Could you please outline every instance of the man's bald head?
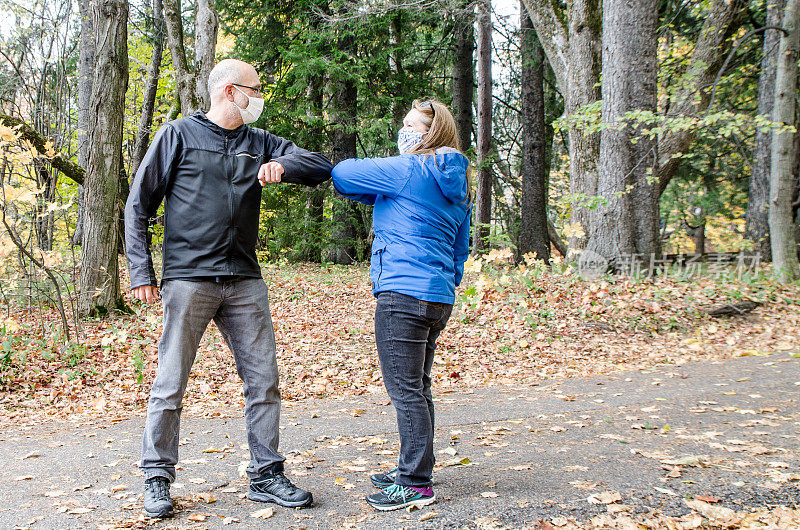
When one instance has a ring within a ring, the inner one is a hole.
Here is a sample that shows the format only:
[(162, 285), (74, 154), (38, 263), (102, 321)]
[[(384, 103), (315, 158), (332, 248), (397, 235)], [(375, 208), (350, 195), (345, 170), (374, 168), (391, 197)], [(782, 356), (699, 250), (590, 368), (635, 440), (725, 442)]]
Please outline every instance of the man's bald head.
[(221, 61), (211, 70), (208, 80), (208, 88), (212, 104), (216, 101), (223, 98), (223, 90), (226, 85), (231, 84), (238, 84), (250, 86), (259, 85), (258, 76), (254, 67), (246, 62), (234, 59), (226, 59)]

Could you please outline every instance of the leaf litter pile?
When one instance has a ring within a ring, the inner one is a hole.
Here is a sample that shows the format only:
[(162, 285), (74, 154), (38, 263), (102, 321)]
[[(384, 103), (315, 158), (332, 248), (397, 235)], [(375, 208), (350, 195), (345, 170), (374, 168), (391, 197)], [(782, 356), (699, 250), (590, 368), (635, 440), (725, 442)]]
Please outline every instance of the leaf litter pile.
[[(495, 251), (481, 259), (469, 260), (448, 327), (440, 336), (433, 372), (435, 393), (499, 385), (534, 385), (546, 378), (581, 377), (595, 374), (735, 356), (756, 355), (795, 349), (800, 319), (800, 288), (796, 285), (781, 285), (769, 281), (706, 276), (636, 279), (609, 276), (583, 280), (571, 267), (557, 263), (551, 269), (533, 261), (515, 267), (508, 263), (509, 252)], [(4, 345), (12, 345), (0, 364), (0, 427), (53, 420), (82, 421), (101, 415), (106, 420), (143, 414), (157, 363), (157, 343), (161, 332), (162, 304), (146, 306), (127, 296), (136, 313), (84, 324), (80, 345), (54, 348), (43, 331), (56, 326), (56, 312), (41, 312), (53, 325), (44, 327), (36, 313), (14, 308), (4, 322)], [(270, 303), (276, 333), (283, 400), (380, 393), (383, 389), (374, 341), (373, 318), (375, 303), (365, 266), (269, 264), (262, 268), (270, 289)], [(244, 399), (232, 356), (213, 323), (202, 339), (183, 404), (190, 413), (211, 416), (240, 414)], [(707, 310), (744, 300), (760, 302), (758, 309), (741, 316), (714, 319)]]

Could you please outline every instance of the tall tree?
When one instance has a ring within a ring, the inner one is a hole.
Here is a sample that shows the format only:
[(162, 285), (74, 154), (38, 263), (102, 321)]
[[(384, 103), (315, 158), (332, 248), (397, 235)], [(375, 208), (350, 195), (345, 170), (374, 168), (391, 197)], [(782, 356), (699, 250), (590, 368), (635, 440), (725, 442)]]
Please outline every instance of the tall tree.
[(100, 315), (120, 306), (118, 259), (119, 221), (118, 216), (119, 182), (122, 169), (122, 139), (124, 123), (124, 102), (128, 81), (128, 59), (127, 34), (128, 4), (126, 0), (94, 0), (92, 5), (96, 32), (95, 44), (96, 56), (95, 73), (89, 107), (87, 169), (85, 180), (85, 213), (81, 260), (80, 287), (80, 309), (83, 314)]
[[(88, 112), (94, 75), (95, 53), (94, 31), (91, 0), (79, 0), (80, 31), (78, 67), (77, 122), (78, 160), (81, 167), (86, 170), (88, 126)], [(81, 244), (83, 235), (84, 201), (84, 187), (79, 184), (78, 193), (78, 211), (75, 230), (72, 243), (76, 245)]]
[(455, 13), (455, 39), (454, 62), (452, 71), (453, 87), (452, 105), (459, 135), (459, 142), (462, 150), (467, 151), (471, 146), (473, 116), (474, 76), (475, 70), (473, 57), (475, 47), (474, 24), (474, 5), (467, 1), (463, 7)]
[[(772, 259), (769, 238), (769, 178), (772, 135), (770, 131), (757, 130), (753, 154), (752, 172), (750, 178), (745, 230), (745, 238), (754, 243), (753, 251), (759, 253), (762, 259), (768, 261)], [(758, 89), (758, 114), (771, 119), (774, 98), (775, 77), (777, 68), (777, 56), (781, 33), (779, 30), (765, 30), (763, 38), (761, 68)], [(769, 0), (767, 4), (766, 26), (780, 27), (785, 0)]]
[[(334, 122), (331, 132), (332, 162), (336, 164), (346, 159), (356, 157), (356, 134), (358, 93), (356, 79), (347, 73), (346, 68), (342, 68), (338, 76), (331, 79), (330, 85), (331, 101), (334, 117)], [(336, 196), (333, 201), (332, 210), (332, 219), (334, 224), (330, 247), (327, 254), (327, 259), (337, 264), (351, 264), (356, 258), (356, 249), (355, 242), (358, 235), (358, 225), (360, 218), (359, 206), (354, 202)], [(345, 62), (356, 55), (356, 36), (351, 29), (343, 26), (338, 29), (341, 33), (337, 43), (341, 61)]]
[(656, 28), (658, 17), (658, 0), (641, 0), (635, 3), (624, 0), (603, 0), (603, 41), (602, 128), (598, 192), (608, 202), (597, 210), (587, 248), (610, 260), (638, 252), (647, 256), (658, 251), (658, 194), (655, 170), (657, 166), (656, 140), (642, 134), (641, 127), (626, 116), (630, 112), (639, 110), (655, 112), (657, 89), (657, 45)]
[[(791, 281), (800, 278), (800, 264), (798, 260), (798, 249), (794, 234), (792, 207), (793, 187), (797, 177), (793, 175), (794, 163), (794, 133), (790, 131), (777, 131), (773, 133), (772, 144), (770, 176), (770, 199), (769, 218), (770, 238), (774, 272), (781, 281)], [(800, 0), (787, 0), (783, 12), (782, 25), (785, 32), (780, 40), (775, 84), (773, 110), (773, 120), (788, 126), (795, 125), (796, 97), (798, 86), (798, 57), (800, 53)]]
[(485, 250), (489, 246), (487, 240), (490, 230), (492, 199), (492, 41), (491, 0), (480, 0), (478, 4), (477, 75), (478, 80), (477, 93), (478, 98), (477, 153), (478, 166), (475, 217), (476, 228), (473, 234), (473, 252), (479, 253)]
[(180, 0), (164, 0), (163, 5), (168, 45), (171, 54), (176, 80), (176, 86), (181, 107), (181, 112), (185, 117), (200, 109), (210, 107), (210, 99), (207, 86), (208, 76), (215, 63), (215, 51), (217, 39), (219, 20), (214, 3), (209, 0), (197, 0), (194, 33), (194, 61), (190, 62), (185, 45), (185, 32)]
[(165, 32), (162, 0), (153, 0), (152, 9), (152, 31), (151, 40), (153, 48), (150, 63), (148, 67), (143, 96), (142, 108), (136, 136), (135, 144), (131, 160), (131, 167), (130, 174), (135, 175), (142, 160), (148, 148), (160, 75), (160, 70), (163, 52), (163, 45)]
[(544, 53), (535, 33), (530, 17), (522, 4), (520, 13), (521, 96), (522, 144), (522, 156), (521, 173), (522, 183), (521, 206), (521, 223), (519, 241), (519, 255), (523, 256), (528, 253), (532, 253), (539, 259), (549, 262), (550, 256), (550, 243), (548, 233), (547, 210), (547, 159), (544, 89)]
[[(526, 6), (546, 55), (555, 74), (558, 86), (565, 99), (565, 114), (572, 115), (582, 108), (600, 100), (602, 13), (601, 0), (571, 0), (563, 8), (561, 2), (524, 0)], [(568, 144), (570, 159), (570, 191), (577, 196), (597, 196), (598, 164), (600, 148), (599, 133), (586, 134), (582, 126), (575, 124), (568, 128)], [(580, 223), (586, 235), (590, 232), (589, 209), (580, 203), (573, 207), (572, 220)], [(584, 248), (586, 238), (575, 235), (570, 241), (571, 247)]]

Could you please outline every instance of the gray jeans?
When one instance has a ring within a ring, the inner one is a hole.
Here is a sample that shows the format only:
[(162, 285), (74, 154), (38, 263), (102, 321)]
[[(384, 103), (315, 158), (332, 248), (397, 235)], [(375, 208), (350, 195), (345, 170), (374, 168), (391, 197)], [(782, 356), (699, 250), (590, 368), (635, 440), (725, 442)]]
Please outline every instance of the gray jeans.
[(143, 440), (141, 467), (147, 478), (161, 476), (173, 481), (178, 460), (179, 428), (183, 396), (201, 338), (209, 323), (213, 319), (232, 352), (244, 388), (246, 429), (251, 459), (247, 472), (251, 479), (271, 469), (282, 469), (283, 457), (278, 453), (280, 400), (274, 331), (269, 308), (267, 285), (259, 278), (221, 282), (174, 280), (164, 280), (161, 292), (164, 309), (164, 328), (159, 345), (157, 374), (150, 394)]

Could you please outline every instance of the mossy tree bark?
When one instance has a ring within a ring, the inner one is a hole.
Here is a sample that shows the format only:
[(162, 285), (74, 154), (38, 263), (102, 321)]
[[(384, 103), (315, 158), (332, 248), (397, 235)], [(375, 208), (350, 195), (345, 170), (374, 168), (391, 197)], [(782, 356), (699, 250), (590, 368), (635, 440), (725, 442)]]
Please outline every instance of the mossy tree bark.
[(87, 155), (87, 170), (84, 185), (85, 212), (81, 259), (80, 288), (80, 313), (91, 316), (102, 315), (121, 306), (118, 265), (119, 219), (119, 181), (122, 165), (122, 143), (125, 95), (128, 82), (128, 59), (127, 36), (128, 2), (124, 0), (95, 0), (92, 4), (95, 28), (96, 67), (89, 109)]

